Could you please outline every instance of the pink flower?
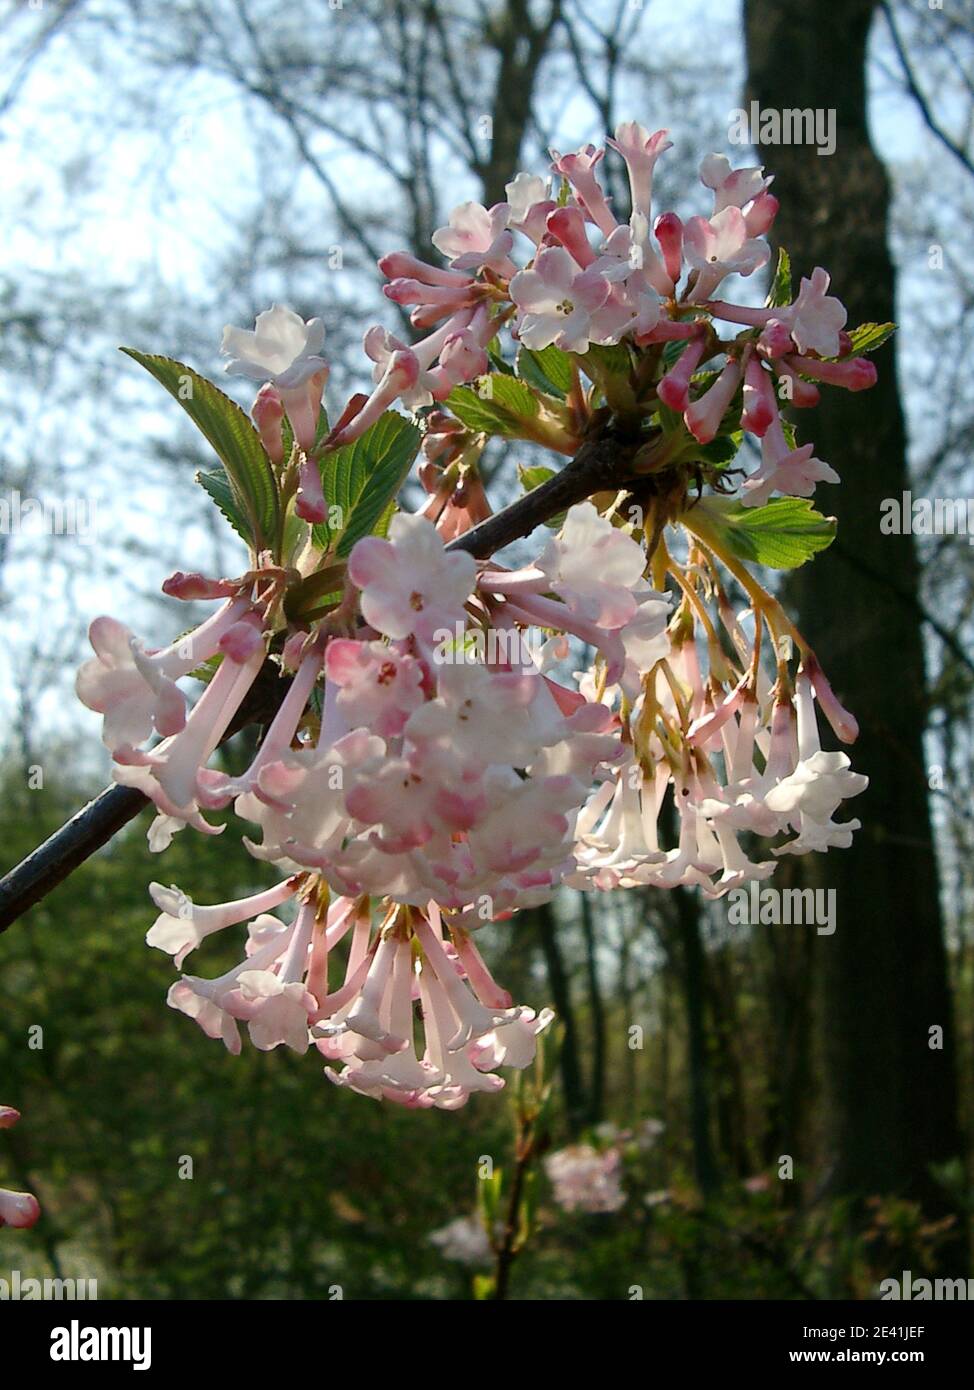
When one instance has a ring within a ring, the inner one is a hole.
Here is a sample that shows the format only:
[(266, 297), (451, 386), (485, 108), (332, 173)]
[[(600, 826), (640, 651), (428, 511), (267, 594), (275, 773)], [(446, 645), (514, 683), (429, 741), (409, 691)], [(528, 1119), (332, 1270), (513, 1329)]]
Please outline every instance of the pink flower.
[(509, 260), (509, 254), (513, 244), (513, 235), (506, 230), (510, 209), (506, 203), (497, 204), (488, 210), (478, 203), (470, 201), (455, 207), (450, 214), (449, 225), (434, 232), (432, 238), (433, 245), (450, 260), (454, 269), (468, 271), (488, 268), (503, 276), (511, 274), (514, 269)]
[(268, 912), (293, 896), (299, 885), (297, 879), (289, 878), (271, 888), (245, 898), (210, 906), (198, 906), (184, 893), (174, 885), (169, 888), (154, 882), (150, 884), (150, 895), (161, 913), (146, 935), (146, 943), (173, 956), (176, 969), (181, 968), (186, 956), (211, 935), (231, 925), (254, 919)]
[(604, 151), (590, 144), (582, 147), (576, 152), (563, 155), (552, 149), (552, 169), (570, 183), (580, 206), (605, 237), (610, 237), (618, 224), (609, 208), (604, 192), (595, 175), (595, 169), (604, 156)]
[(711, 154), (704, 159), (700, 168), (701, 181), (714, 191), (715, 201), (714, 213), (719, 213), (728, 207), (743, 208), (761, 195), (772, 181), (764, 177), (762, 167), (746, 167), (733, 170), (728, 159), (721, 154)]
[(424, 702), (422, 666), (415, 658), (381, 642), (363, 642), (335, 639), (328, 646), (325, 665), (327, 679), (339, 687), (337, 706), (349, 723), (367, 727), (384, 739), (401, 734), (410, 714)]
[(626, 1195), (621, 1186), (621, 1156), (617, 1148), (609, 1148), (600, 1154), (591, 1144), (575, 1144), (550, 1154), (545, 1160), (545, 1169), (554, 1189), (554, 1199), (562, 1209), (569, 1212), (608, 1213), (617, 1211), (625, 1204)]
[(559, 535), (549, 540), (537, 563), (538, 569), (547, 576), (553, 591), (563, 598), (572, 611), (601, 626), (619, 629), (635, 615), (637, 605), (632, 590), (642, 579), (646, 563), (645, 553), (637, 543), (599, 514), (590, 501), (571, 507)]
[(521, 271), (511, 279), (510, 294), (519, 311), (518, 336), (525, 346), (537, 350), (553, 344), (568, 352), (584, 352), (588, 349), (592, 316), (608, 299), (611, 287), (604, 277), (591, 268), (583, 271), (563, 247), (550, 247), (538, 253), (532, 269)]
[(667, 138), (668, 130), (660, 130), (651, 134), (637, 122), (623, 122), (616, 127), (615, 138), (606, 140), (625, 160), (630, 184), (632, 209), (649, 219), (650, 213), (653, 170), (660, 155), (673, 145)]
[(420, 375), (420, 363), (412, 350), (394, 350), (389, 357), (383, 373), (371, 394), (347, 423), (333, 433), (329, 441), (332, 447), (338, 447), (351, 442), (358, 438), (379, 419), (386, 409), (400, 396), (406, 396), (415, 388)]
[(782, 311), (781, 317), (789, 323), (793, 340), (801, 353), (815, 352), (822, 357), (834, 357), (840, 353), (840, 331), (845, 327), (847, 312), (840, 300), (827, 294), (830, 283), (830, 275), (820, 267), (815, 267), (811, 279), (802, 278), (800, 292), (790, 311)]
[(174, 682), (216, 653), (226, 635), (251, 606), (245, 598), (228, 600), (220, 609), (192, 632), (184, 635), (162, 651), (148, 652), (126, 626), (107, 615), (94, 620), (89, 629), (89, 639), (97, 657), (82, 664), (76, 679), (76, 692), (83, 705), (104, 715), (102, 739), (112, 751), (124, 746), (136, 747), (148, 738), (154, 729), (165, 738), (178, 733), (185, 725), (185, 698)]
[(457, 622), (463, 622), (463, 606), (474, 588), (475, 561), (464, 553), (447, 553), (433, 525), (423, 518), (400, 513), (393, 518), (387, 540), (368, 536), (357, 543), (349, 558), (349, 575), (362, 592), (362, 610), (368, 624), (389, 637), (399, 639), (414, 635), (423, 643), (431, 643), (438, 628), (452, 631)]
[(270, 383), (276, 388), (289, 417), (299, 446), (306, 451), (313, 447), (322, 394), (329, 370), (327, 362), (319, 355), (324, 343), (324, 323), (319, 317), (306, 322), (294, 311), (284, 306), (275, 305), (257, 316), (255, 330), (245, 330), (228, 325), (224, 329), (221, 351), (232, 359), (224, 367), (227, 372)]
[(731, 205), (718, 212), (709, 220), (699, 216), (690, 218), (684, 226), (684, 251), (688, 264), (697, 271), (697, 278), (689, 298), (690, 302), (698, 303), (710, 297), (727, 274), (736, 273), (746, 277), (767, 263), (770, 253), (767, 244), (750, 237), (743, 214), (738, 207)]
[(745, 506), (759, 506), (765, 504), (773, 491), (790, 496), (811, 497), (818, 482), (839, 483), (839, 475), (826, 463), (813, 457), (814, 445), (810, 444), (793, 449), (788, 445), (780, 419), (776, 419), (762, 438), (762, 464), (743, 482), (741, 500)]

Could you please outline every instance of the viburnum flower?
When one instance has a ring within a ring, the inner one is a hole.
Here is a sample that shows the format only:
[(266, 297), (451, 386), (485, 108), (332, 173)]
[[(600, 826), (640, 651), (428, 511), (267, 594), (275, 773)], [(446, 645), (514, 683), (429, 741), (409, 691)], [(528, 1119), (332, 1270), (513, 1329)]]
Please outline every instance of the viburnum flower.
[(770, 254), (767, 244), (749, 235), (746, 220), (740, 208), (730, 204), (710, 218), (692, 217), (684, 224), (683, 239), (684, 251), (690, 267), (697, 272), (697, 279), (690, 297), (692, 302), (699, 302), (710, 297), (727, 275), (736, 273), (746, 277), (767, 263)]
[(545, 1169), (554, 1189), (554, 1199), (561, 1208), (568, 1212), (609, 1213), (617, 1211), (625, 1204), (626, 1195), (621, 1185), (621, 1155), (618, 1149), (610, 1147), (599, 1153), (591, 1144), (575, 1144), (550, 1154), (545, 1160)]
[(433, 245), (449, 259), (454, 269), (468, 271), (489, 268), (501, 274), (514, 272), (508, 256), (513, 244), (513, 235), (506, 229), (510, 212), (509, 205), (501, 203), (488, 210), (476, 202), (467, 202), (456, 207), (450, 214), (449, 225), (434, 232), (432, 238)]
[(800, 353), (814, 352), (823, 357), (834, 357), (840, 353), (840, 334), (847, 320), (847, 311), (838, 299), (826, 293), (830, 285), (830, 275), (820, 267), (816, 267), (810, 279), (802, 278), (799, 294), (786, 320), (793, 340)]
[(458, 1217), (432, 1233), (428, 1238), (439, 1250), (446, 1260), (473, 1267), (485, 1266), (491, 1260), (491, 1248), (487, 1234), (478, 1216), (474, 1215)]
[(512, 278), (510, 289), (512, 299), (521, 311), (518, 333), (521, 340), (529, 348), (540, 349), (555, 344), (564, 351), (586, 352), (590, 340), (592, 316), (604, 305), (610, 294), (610, 283), (593, 267), (583, 271), (564, 248), (552, 246), (538, 253), (533, 269), (520, 272)]
[(388, 540), (370, 537), (359, 543), (350, 562), (349, 573), (355, 584), (362, 590), (362, 614), (371, 625), (389, 638), (417, 637), (421, 642), (430, 643), (437, 629), (452, 630), (457, 622), (463, 622), (463, 606), (474, 588), (475, 564), (467, 554), (446, 554), (442, 541), (425, 519), (399, 514), (392, 521)]
[(277, 389), (292, 425), (301, 449), (310, 450), (313, 446), (322, 393), (328, 374), (328, 363), (319, 355), (323, 347), (325, 333), (323, 319), (314, 318), (306, 322), (296, 312), (285, 306), (275, 305), (257, 316), (255, 330), (245, 330), (229, 325), (225, 326), (221, 351), (232, 359), (224, 366), (227, 372), (270, 383)]

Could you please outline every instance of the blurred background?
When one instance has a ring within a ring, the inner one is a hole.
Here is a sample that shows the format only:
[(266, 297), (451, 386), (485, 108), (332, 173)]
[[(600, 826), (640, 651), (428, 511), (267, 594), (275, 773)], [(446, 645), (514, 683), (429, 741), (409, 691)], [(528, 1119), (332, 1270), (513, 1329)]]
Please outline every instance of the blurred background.
[[(853, 762), (871, 777), (853, 850), (781, 865), (777, 884), (836, 889), (837, 927), (738, 924), (691, 893), (564, 894), (550, 907), (487, 929), (483, 951), (517, 998), (558, 1012), (552, 1099), (538, 1127), (533, 1233), (510, 1271), (510, 1298), (870, 1298), (889, 1276), (969, 1273), (972, 1092), (974, 553), (967, 535), (883, 535), (882, 500), (973, 498), (974, 390), (964, 367), (974, 309), (974, 17), (969, 0), (685, 0), (408, 0), (171, 0), (9, 0), (0, 7), (2, 497), (84, 505), (95, 535), (48, 535), (29, 523), (0, 530), (1, 869), (13, 865), (108, 779), (96, 720), (70, 693), (90, 617), (108, 610), (160, 645), (188, 624), (158, 585), (173, 568), (239, 573), (243, 556), (192, 477), (211, 462), (155, 384), (115, 350), (120, 343), (177, 357), (215, 378), (221, 331), (279, 300), (326, 321), (332, 405), (367, 383), (360, 336), (371, 321), (398, 326), (374, 260), (395, 247), (426, 256), (431, 233), (464, 198), (495, 203), (518, 168), (543, 172), (547, 149), (601, 140), (621, 119), (670, 128), (675, 147), (659, 167), (656, 208), (704, 211), (696, 166), (713, 149), (774, 172), (782, 210), (773, 231), (800, 274), (825, 265), (853, 324), (896, 318), (901, 330), (877, 356), (881, 385), (865, 395), (829, 394), (799, 431), (844, 478), (818, 502), (840, 518), (836, 544), (788, 582), (788, 602), (864, 731)], [(471, 1218), (488, 1160), (511, 1180), (517, 1097), (475, 1098), (462, 1113), (403, 1113), (328, 1086), (311, 1056), (247, 1051), (235, 1060), (164, 1005), (172, 966), (144, 944), (150, 877), (178, 883), (202, 902), (241, 896), (267, 880), (236, 841), (178, 838), (164, 860), (149, 859), (145, 815), (0, 939), (0, 1100), (25, 1112), (21, 1127), (0, 1137), (0, 1182), (38, 1192), (45, 1214), (33, 1232), (0, 1231), (0, 1271), (97, 1278), (100, 1297), (348, 1297), (418, 1299), (467, 1297), (489, 1261)], [(733, 111), (748, 103), (835, 113), (835, 153), (797, 144), (751, 150), (729, 142)], [(489, 458), (495, 506), (513, 492), (516, 456)], [(232, 958), (217, 945), (197, 969), (216, 975)], [(233, 767), (247, 759), (243, 735), (225, 753)]]

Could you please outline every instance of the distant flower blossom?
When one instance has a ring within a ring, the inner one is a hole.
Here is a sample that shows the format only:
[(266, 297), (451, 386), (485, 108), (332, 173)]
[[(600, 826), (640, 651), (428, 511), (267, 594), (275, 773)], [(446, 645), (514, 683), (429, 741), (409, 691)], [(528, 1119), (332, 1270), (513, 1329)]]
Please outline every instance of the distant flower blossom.
[(600, 1152), (589, 1144), (576, 1144), (553, 1153), (545, 1159), (545, 1168), (554, 1190), (554, 1200), (567, 1212), (608, 1213), (617, 1211), (625, 1204), (626, 1196), (621, 1184), (621, 1157), (618, 1149), (610, 1148)]
[(491, 1258), (490, 1244), (482, 1223), (476, 1215), (458, 1217), (430, 1235), (429, 1239), (440, 1251), (444, 1258), (453, 1262), (473, 1267), (487, 1266)]

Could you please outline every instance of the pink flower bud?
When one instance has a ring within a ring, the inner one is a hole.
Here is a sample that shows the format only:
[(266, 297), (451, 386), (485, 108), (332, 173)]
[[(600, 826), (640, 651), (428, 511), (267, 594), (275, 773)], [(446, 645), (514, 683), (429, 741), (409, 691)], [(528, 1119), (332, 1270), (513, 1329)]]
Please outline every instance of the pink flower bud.
[(780, 377), (789, 379), (791, 386), (790, 403), (797, 408), (809, 408), (817, 406), (821, 398), (821, 394), (818, 388), (813, 384), (805, 381), (798, 377), (786, 363), (779, 361), (777, 365)]
[(816, 657), (810, 655), (803, 661), (803, 667), (809, 678), (816, 700), (834, 732), (841, 742), (848, 744), (855, 742), (859, 735), (859, 725), (854, 715), (843, 706), (836, 696)]
[(695, 341), (690, 341), (675, 365), (661, 380), (657, 389), (659, 399), (672, 410), (682, 413), (688, 408), (690, 380), (699, 363), (704, 351), (705, 341), (704, 336), (701, 332)]
[(240, 665), (245, 664), (262, 643), (262, 624), (257, 615), (248, 614), (228, 629), (219, 642), (219, 649), (232, 661)]
[(571, 255), (578, 265), (584, 268), (593, 263), (596, 258), (585, 231), (585, 219), (580, 209), (565, 206), (550, 213), (546, 221), (547, 229)]
[(0, 1188), (0, 1226), (8, 1225), (13, 1228), (25, 1229), (34, 1225), (40, 1217), (40, 1209), (38, 1201), (32, 1194), (16, 1192)]
[(163, 582), (162, 592), (169, 596), (185, 601), (206, 600), (231, 596), (235, 588), (234, 582), (226, 579), (210, 579), (197, 572), (187, 573), (177, 570)]
[(775, 218), (780, 205), (778, 199), (765, 189), (754, 199), (744, 217), (745, 228), (749, 238), (757, 238), (769, 230)]
[(320, 470), (317, 459), (305, 455), (302, 461), (299, 472), (299, 486), (295, 501), (295, 512), (304, 520), (312, 524), (322, 523), (327, 518), (327, 504), (323, 491)]
[(20, 1120), (20, 1112), (13, 1107), (2, 1105), (0, 1108), (0, 1129), (12, 1128)]
[(279, 465), (283, 462), (283, 449), (282, 426), (284, 414), (284, 406), (277, 388), (272, 383), (266, 383), (260, 388), (251, 410), (251, 414), (263, 445), (272, 462)]
[(688, 429), (701, 444), (709, 443), (717, 434), (723, 417), (733, 398), (741, 378), (741, 364), (737, 359), (730, 359), (711, 388), (685, 411), (684, 420)]
[(794, 356), (787, 359), (789, 365), (802, 374), (825, 383), (842, 387), (853, 392), (871, 388), (877, 381), (877, 371), (875, 366), (868, 358), (862, 357), (851, 358), (841, 362), (831, 362), (805, 357)]
[(682, 268), (682, 254), (683, 226), (682, 221), (675, 212), (670, 211), (657, 218), (654, 228), (655, 235), (662, 252), (666, 272), (675, 285), (679, 281)]
[(759, 349), (769, 358), (781, 357), (794, 351), (794, 345), (789, 327), (779, 319), (770, 319), (766, 325), (758, 340)]
[(427, 285), (444, 286), (461, 286), (470, 284), (470, 276), (459, 271), (432, 266), (405, 252), (394, 252), (385, 255), (378, 260), (378, 266), (384, 275), (390, 279), (412, 278)]
[(753, 355), (748, 362), (745, 374), (744, 395), (744, 406), (741, 423), (744, 430), (762, 438), (778, 414), (774, 393), (772, 376), (762, 365), (760, 359)]

